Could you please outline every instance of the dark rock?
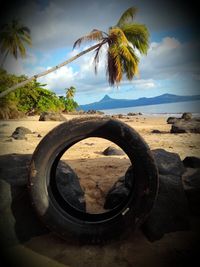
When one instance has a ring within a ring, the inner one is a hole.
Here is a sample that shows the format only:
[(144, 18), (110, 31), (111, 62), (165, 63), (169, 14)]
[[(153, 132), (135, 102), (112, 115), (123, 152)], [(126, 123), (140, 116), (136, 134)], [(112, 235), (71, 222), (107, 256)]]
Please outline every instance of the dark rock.
[(181, 119), (186, 120), (191, 120), (192, 118), (192, 113), (188, 112), (184, 112), (186, 113), (183, 113)]
[(173, 117), (169, 117), (167, 120), (168, 125), (169, 124), (173, 124), (181, 120), (180, 119), (180, 118)]
[(57, 168), (56, 175), (56, 180), (58, 188), (58, 189), (60, 193), (64, 199), (66, 201), (76, 208), (84, 212), (86, 212), (86, 204), (84, 196), (84, 192), (81, 187), (79, 181), (79, 179), (75, 172), (65, 163), (61, 161), (60, 161)]
[(67, 121), (67, 120), (61, 113), (49, 112), (44, 112), (40, 115), (39, 120), (40, 121)]
[(187, 168), (187, 169), (183, 176), (183, 184), (184, 188), (188, 201), (190, 210), (192, 214), (196, 215), (200, 215), (200, 168), (197, 169), (193, 168)]
[(152, 150), (152, 152), (154, 156), (159, 173), (159, 174), (166, 175), (173, 175), (180, 176), (184, 173), (185, 169), (181, 160), (180, 156), (176, 153), (169, 152), (163, 149), (154, 149), (156, 150)]
[(105, 204), (104, 205), (104, 209), (112, 209), (116, 207), (124, 201), (128, 196), (130, 192), (130, 190), (123, 185), (125, 184), (121, 184), (115, 187), (111, 188), (106, 196)]
[(136, 116), (141, 115), (143, 114), (139, 112), (139, 113), (130, 112), (126, 115), (129, 116)]
[(165, 233), (180, 231), (184, 231), (189, 230), (189, 216), (188, 205), (186, 197), (183, 188), (182, 184), (181, 177), (176, 175), (168, 174), (163, 175), (159, 174), (159, 190), (157, 199), (151, 212), (149, 216), (145, 222), (142, 227), (143, 232), (146, 236), (151, 242), (162, 238)]
[[(0, 230), (4, 232), (0, 234), (0, 241), (7, 245), (14, 245), (18, 243), (27, 241), (35, 236), (46, 234), (49, 230), (41, 224), (34, 212), (30, 202), (30, 199), (27, 188), (28, 172), (29, 164), (31, 159), (31, 155), (10, 154), (0, 156), (0, 211), (1, 215), (0, 226)], [(71, 195), (70, 202), (79, 209), (83, 208), (85, 207), (84, 194), (80, 186), (77, 176), (71, 172), (71, 168), (65, 163), (61, 161), (58, 166), (57, 171), (56, 180), (57, 180), (59, 189), (64, 199), (66, 196), (64, 192), (65, 188)], [(70, 200), (68, 195), (66, 200)], [(73, 200), (73, 196), (78, 199)]]
[(40, 138), (43, 136), (40, 134), (38, 134), (37, 137)]
[(14, 132), (13, 132), (11, 136), (15, 139), (18, 140), (22, 140), (26, 139), (25, 135), (27, 134), (31, 134), (32, 133), (31, 130), (27, 129), (29, 128), (23, 127), (17, 127)]
[(9, 154), (7, 155), (1, 155), (0, 158), (0, 179), (4, 180), (7, 182), (12, 186), (24, 186), (27, 184), (28, 174), (28, 170), (31, 158), (31, 154)]
[(192, 156), (187, 156), (189, 157), (185, 157), (185, 160), (184, 158), (183, 163), (185, 167), (194, 168), (200, 168), (200, 158)]
[(170, 132), (173, 133), (200, 133), (200, 122), (196, 120), (192, 119), (190, 120), (180, 120), (180, 121), (173, 124)]
[(123, 150), (115, 148), (115, 147), (110, 146), (104, 150), (103, 153), (103, 154), (107, 156), (116, 155), (124, 155), (125, 154)]
[(160, 134), (162, 132), (159, 130), (155, 129), (151, 131), (153, 132), (151, 133), (155, 133), (158, 134), (156, 133)]
[(133, 184), (133, 179), (132, 166), (130, 166), (123, 177), (119, 178), (119, 179), (112, 187), (107, 193), (104, 205), (104, 209), (112, 209), (119, 205), (126, 199), (129, 194)]
[(85, 113), (88, 114), (92, 114), (103, 115), (104, 113), (105, 112), (94, 110), (89, 110)]
[[(158, 168), (159, 174), (159, 181), (160, 185), (157, 199), (150, 215), (147, 219), (142, 228), (144, 233), (150, 241), (154, 241), (160, 239), (166, 233), (177, 231), (185, 230), (189, 230), (189, 215), (188, 204), (186, 196), (183, 189), (182, 180), (182, 174), (184, 173), (185, 169), (181, 160), (178, 154), (168, 152), (162, 149), (157, 149), (152, 151)], [(126, 198), (130, 191), (130, 189), (134, 180), (134, 173), (132, 173), (132, 167), (129, 167), (126, 173), (125, 177), (121, 177), (113, 186), (108, 192), (104, 206), (105, 209), (111, 209), (118, 205)]]

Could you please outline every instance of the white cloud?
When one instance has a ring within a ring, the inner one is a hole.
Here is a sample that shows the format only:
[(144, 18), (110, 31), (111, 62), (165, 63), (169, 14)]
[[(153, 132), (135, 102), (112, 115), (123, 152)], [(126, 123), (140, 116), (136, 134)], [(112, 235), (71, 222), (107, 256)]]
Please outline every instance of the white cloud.
[[(38, 81), (42, 83), (47, 84), (48, 88), (60, 94), (64, 94), (64, 89), (69, 87), (74, 84), (74, 82), (77, 76), (78, 72), (73, 71), (72, 67), (66, 66), (63, 67), (45, 76), (38, 79)], [(50, 67), (46, 68), (49, 69)]]
[(155, 80), (151, 79), (145, 79), (147, 80), (143, 79), (138, 79), (140, 80), (134, 80), (132, 84), (133, 84), (133, 86), (137, 89), (151, 89), (156, 87), (156, 83)]

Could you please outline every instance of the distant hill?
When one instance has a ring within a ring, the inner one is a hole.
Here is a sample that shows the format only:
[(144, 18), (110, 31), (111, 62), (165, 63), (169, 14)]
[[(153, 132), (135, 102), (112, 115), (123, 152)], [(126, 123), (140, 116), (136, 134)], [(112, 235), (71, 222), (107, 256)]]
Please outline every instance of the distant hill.
[(98, 102), (90, 103), (92, 104), (80, 105), (79, 108), (81, 110), (87, 111), (90, 110), (100, 110), (113, 109), (131, 107), (160, 104), (182, 102), (196, 100), (200, 100), (200, 95), (186, 96), (180, 96), (172, 94), (164, 94), (159, 96), (148, 98), (144, 97), (137, 99), (132, 100), (126, 99), (116, 99), (112, 98), (107, 95), (106, 95)]

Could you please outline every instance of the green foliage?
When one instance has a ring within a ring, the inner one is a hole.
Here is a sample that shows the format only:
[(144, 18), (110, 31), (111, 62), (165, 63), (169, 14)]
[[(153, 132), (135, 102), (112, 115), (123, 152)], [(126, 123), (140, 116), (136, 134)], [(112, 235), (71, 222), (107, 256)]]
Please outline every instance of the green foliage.
[[(45, 84), (40, 84), (35, 80), (30, 82), (23, 87), (16, 90), (16, 91), (9, 94), (5, 97), (0, 99), (1, 110), (0, 111), (0, 118), (7, 119), (11, 118), (15, 118), (31, 112), (38, 114), (45, 111), (61, 111), (65, 109), (65, 104), (57, 97), (55, 93), (44, 88)], [(7, 88), (21, 81), (26, 80), (26, 76), (18, 76), (9, 74), (4, 70), (0, 69), (0, 92), (4, 91)]]
[(0, 31), (0, 50), (3, 55), (4, 53), (4, 57), (1, 61), (1, 66), (3, 66), (5, 60), (8, 54), (9, 54), (13, 55), (16, 60), (20, 54), (21, 56), (22, 57), (26, 57), (26, 50), (25, 46), (26, 44), (31, 45), (32, 41), (31, 40), (30, 32), (29, 28), (21, 24), (20, 21), (16, 20), (12, 20), (10, 23), (2, 25)]
[(66, 96), (64, 97), (65, 96), (60, 96), (60, 99), (64, 105), (64, 111), (69, 112), (75, 111), (77, 109), (78, 105), (78, 104), (73, 98), (75, 94), (76, 89), (73, 87), (71, 87), (66, 90)]

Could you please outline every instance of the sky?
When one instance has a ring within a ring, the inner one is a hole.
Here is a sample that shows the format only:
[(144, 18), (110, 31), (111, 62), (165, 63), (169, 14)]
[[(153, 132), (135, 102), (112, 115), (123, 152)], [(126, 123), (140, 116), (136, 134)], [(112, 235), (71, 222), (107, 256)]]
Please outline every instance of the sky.
[(87, 43), (73, 50), (73, 43), (80, 37), (95, 29), (107, 31), (110, 26), (115, 25), (123, 12), (131, 6), (137, 7), (138, 11), (135, 21), (146, 25), (150, 33), (150, 46), (147, 55), (140, 58), (139, 69), (139, 75), (131, 81), (124, 79), (118, 87), (109, 87), (106, 75), (106, 47), (103, 49), (97, 75), (95, 75), (93, 60), (94, 52), (89, 53), (56, 71), (37, 80), (42, 83), (47, 84), (47, 88), (59, 95), (65, 95), (65, 89), (73, 85), (76, 89), (75, 99), (80, 105), (98, 101), (106, 94), (113, 98), (134, 99), (142, 97), (151, 97), (167, 93), (182, 95), (193, 95), (200, 94), (200, 48), (199, 31), (197, 23), (197, 8), (195, 4), (177, 0), (172, 1), (130, 0), (75, 0), (71, 1), (57, 0), (35, 0), (31, 1), (19, 0), (15, 2), (7, 1), (0, 17), (0, 23), (6, 23), (16, 18), (20, 19), (22, 23), (31, 29), (32, 47), (27, 47), (27, 58), (16, 60), (10, 56), (3, 67), (10, 73), (32, 75), (50, 68), (67, 59), (94, 44)]

